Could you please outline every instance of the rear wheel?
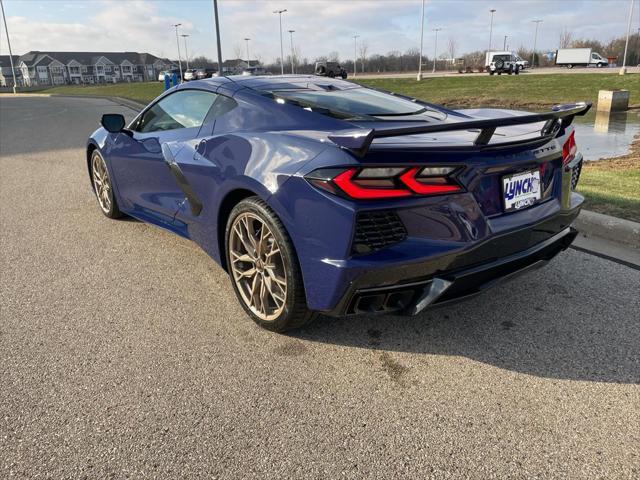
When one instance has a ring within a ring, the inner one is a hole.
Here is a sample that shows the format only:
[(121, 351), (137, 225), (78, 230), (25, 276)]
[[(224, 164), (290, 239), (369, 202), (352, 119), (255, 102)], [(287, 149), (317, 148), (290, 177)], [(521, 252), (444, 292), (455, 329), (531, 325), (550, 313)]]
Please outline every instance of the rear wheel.
[(328, 77), (333, 78), (335, 77), (335, 73), (333, 71), (329, 71), (328, 73)]
[(341, 78), (346, 80), (347, 78), (347, 73), (346, 71), (342, 71), (341, 76)]
[(573, 67), (573, 65), (571, 64), (567, 64), (567, 68), (570, 69), (574, 68)]
[(97, 149), (93, 151), (91, 158), (91, 174), (94, 191), (100, 207), (103, 214), (109, 218), (118, 218), (122, 216), (113, 192), (112, 184), (106, 164), (104, 159)]
[(259, 325), (269, 330), (279, 332), (300, 327), (312, 320), (315, 315), (307, 307), (301, 273), (297, 258), (290, 239), (281, 222), (275, 214), (263, 201), (256, 197), (251, 197), (240, 202), (231, 212), (226, 229), (226, 260), (235, 293), (241, 304), (250, 317)]

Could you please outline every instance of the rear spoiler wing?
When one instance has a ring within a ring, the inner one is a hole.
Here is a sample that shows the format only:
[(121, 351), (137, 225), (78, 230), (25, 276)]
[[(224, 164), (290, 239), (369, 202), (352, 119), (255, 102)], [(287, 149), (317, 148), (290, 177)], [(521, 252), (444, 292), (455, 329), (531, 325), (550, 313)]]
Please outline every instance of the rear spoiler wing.
[[(555, 105), (549, 112), (485, 119), (478, 119), (447, 123), (424, 124), (413, 126), (407, 126), (377, 130), (361, 128), (328, 135), (329, 140), (360, 157), (365, 155), (374, 139), (418, 134), (470, 130), (480, 130), (473, 143), (473, 147), (482, 147), (488, 145), (497, 128), (541, 122), (546, 122), (540, 132), (541, 136), (534, 139), (533, 142), (542, 144), (555, 136), (560, 128), (569, 126), (575, 116), (585, 115), (591, 107), (590, 102)], [(529, 139), (524, 142), (508, 142), (500, 145), (510, 145), (528, 143), (533, 141)]]

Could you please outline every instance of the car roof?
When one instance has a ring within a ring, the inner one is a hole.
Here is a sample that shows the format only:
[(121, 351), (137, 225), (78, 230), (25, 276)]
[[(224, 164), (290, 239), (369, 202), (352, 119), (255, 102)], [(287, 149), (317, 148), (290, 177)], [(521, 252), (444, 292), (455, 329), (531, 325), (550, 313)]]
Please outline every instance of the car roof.
[[(228, 76), (208, 78), (198, 81), (198, 86), (212, 89), (216, 89), (224, 85), (227, 89), (237, 90), (244, 88), (249, 88), (257, 90), (279, 90), (308, 88), (311, 86), (316, 86), (325, 88), (329, 85), (337, 90), (352, 88), (358, 87), (351, 82), (339, 79), (313, 75), (277, 75), (251, 76), (235, 75), (233, 76)], [(189, 82), (195, 86), (195, 82)]]

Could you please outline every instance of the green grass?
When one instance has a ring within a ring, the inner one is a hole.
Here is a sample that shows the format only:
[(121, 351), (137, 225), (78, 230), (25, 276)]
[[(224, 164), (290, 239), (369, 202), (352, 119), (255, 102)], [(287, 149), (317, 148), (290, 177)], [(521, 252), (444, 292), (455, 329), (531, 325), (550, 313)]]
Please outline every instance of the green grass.
[(577, 191), (585, 196), (585, 209), (591, 210), (610, 215), (640, 222), (640, 157), (631, 155), (628, 160), (603, 160), (586, 164), (581, 175)]
[(125, 83), (101, 85), (77, 86), (60, 86), (47, 89), (33, 93), (42, 93), (51, 94), (89, 96), (109, 96), (125, 98), (144, 103), (148, 103), (156, 97), (163, 91), (164, 85), (162, 82), (145, 82), (141, 83)]
[(428, 78), (418, 82), (414, 79), (377, 79), (357, 80), (363, 85), (392, 91), (431, 102), (454, 106), (495, 106), (540, 108), (559, 103), (566, 103), (578, 101), (590, 101), (596, 104), (599, 89), (626, 89), (630, 91), (630, 105), (640, 105), (640, 76), (633, 74), (622, 76), (615, 74), (598, 74), (582, 73), (580, 74), (548, 74), (538, 75), (531, 74), (491, 76), (487, 75), (457, 76)]

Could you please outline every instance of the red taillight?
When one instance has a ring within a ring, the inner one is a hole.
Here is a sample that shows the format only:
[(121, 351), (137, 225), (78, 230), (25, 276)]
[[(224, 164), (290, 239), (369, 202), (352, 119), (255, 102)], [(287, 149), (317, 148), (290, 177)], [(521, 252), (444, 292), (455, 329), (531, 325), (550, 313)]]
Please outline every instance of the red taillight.
[(353, 168), (347, 170), (333, 178), (333, 182), (345, 193), (352, 198), (361, 199), (378, 199), (403, 197), (411, 195), (411, 192), (405, 189), (365, 187), (359, 185), (352, 180), (358, 169)]
[(307, 180), (314, 185), (334, 194), (342, 194), (354, 199), (365, 200), (383, 199), (444, 194), (462, 191), (461, 186), (448, 176), (457, 169), (453, 167), (396, 167), (392, 168), (366, 167), (365, 168), (331, 169), (320, 169), (306, 176)]
[(446, 183), (440, 183), (444, 177), (431, 177), (421, 180), (416, 177), (420, 170), (420, 168), (412, 168), (400, 176), (400, 180), (414, 192), (421, 195), (433, 195), (456, 192), (461, 190), (460, 186), (456, 184)]
[(567, 140), (563, 146), (562, 155), (563, 161), (563, 165), (567, 165), (575, 156), (577, 152), (577, 148), (574, 135), (576, 131), (572, 131)]

